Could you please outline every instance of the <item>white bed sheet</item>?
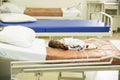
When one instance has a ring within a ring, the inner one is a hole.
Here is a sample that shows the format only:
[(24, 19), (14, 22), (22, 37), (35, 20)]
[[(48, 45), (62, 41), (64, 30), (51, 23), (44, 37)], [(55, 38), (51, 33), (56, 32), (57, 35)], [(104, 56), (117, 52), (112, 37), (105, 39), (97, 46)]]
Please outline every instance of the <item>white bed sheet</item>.
[(79, 10), (75, 8), (62, 8), (63, 16), (64, 17), (79, 17), (80, 15), (80, 10)]
[(3, 58), (11, 59), (16, 60), (25, 60), (34, 61), (45, 60), (46, 58), (46, 49), (45, 45), (46, 47), (45, 42), (43, 39), (35, 39), (33, 42), (31, 47), (27, 48), (19, 47), (7, 44), (1, 43), (0, 44), (0, 57)]

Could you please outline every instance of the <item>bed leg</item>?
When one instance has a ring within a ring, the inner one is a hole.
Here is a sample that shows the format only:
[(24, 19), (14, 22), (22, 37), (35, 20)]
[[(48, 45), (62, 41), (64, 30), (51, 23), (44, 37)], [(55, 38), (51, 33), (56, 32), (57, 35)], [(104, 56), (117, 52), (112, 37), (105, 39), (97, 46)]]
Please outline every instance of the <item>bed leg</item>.
[(38, 73), (35, 73), (36, 79), (34, 80), (40, 80), (40, 76), (42, 76), (42, 73), (38, 72), (40, 73), (36, 72)]
[(120, 69), (118, 72), (118, 80), (120, 80)]
[(59, 80), (60, 80), (61, 76), (61, 72), (59, 72), (58, 79)]
[(54, 38), (51, 36), (49, 36), (49, 40), (52, 40)]

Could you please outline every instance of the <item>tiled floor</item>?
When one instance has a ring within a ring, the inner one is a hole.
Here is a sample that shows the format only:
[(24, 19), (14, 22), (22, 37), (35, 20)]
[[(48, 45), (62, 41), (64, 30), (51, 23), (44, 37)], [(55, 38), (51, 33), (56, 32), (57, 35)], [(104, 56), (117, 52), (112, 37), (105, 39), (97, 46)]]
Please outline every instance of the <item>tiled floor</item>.
[(112, 38), (115, 39), (120, 39), (120, 32), (115, 32), (117, 33), (114, 33)]
[[(43, 73), (40, 77), (40, 80), (58, 80), (58, 72), (47, 72)], [(23, 75), (24, 79), (22, 80), (37, 80), (35, 76), (35, 74), (31, 73), (27, 74), (25, 74)], [(85, 80), (93, 80), (94, 75), (95, 77), (96, 72), (92, 71), (94, 72), (86, 72), (86, 76), (87, 75)], [(120, 41), (120, 32), (115, 33), (117, 32), (115, 32), (113, 35), (113, 37), (109, 38), (111, 37), (104, 37), (102, 38), (111, 39), (119, 39)], [(74, 38), (86, 39), (87, 38), (91, 38), (89, 37), (76, 37)], [(47, 41), (50, 39), (47, 37), (39, 37), (46, 40)], [(62, 37), (55, 37), (52, 39), (60, 39), (64, 37)], [(20, 78), (20, 75), (17, 76)], [(72, 79), (70, 80), (74, 80), (76, 79)], [(76, 75), (81, 75), (79, 74), (78, 74)], [(70, 75), (71, 75), (71, 74), (70, 73)], [(73, 74), (72, 73), (72, 75), (73, 75)], [(116, 74), (116, 76), (117, 76), (117, 75)]]

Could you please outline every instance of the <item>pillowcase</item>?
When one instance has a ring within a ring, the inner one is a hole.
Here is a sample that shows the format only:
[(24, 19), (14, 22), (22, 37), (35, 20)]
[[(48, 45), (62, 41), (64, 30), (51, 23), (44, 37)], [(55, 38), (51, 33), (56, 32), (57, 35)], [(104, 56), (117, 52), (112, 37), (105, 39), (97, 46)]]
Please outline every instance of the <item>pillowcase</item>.
[(24, 13), (24, 8), (20, 7), (17, 6), (11, 3), (6, 3), (8, 2), (4, 3), (3, 4), (0, 8), (1, 12), (2, 13)]
[(35, 33), (32, 29), (22, 26), (6, 26), (8, 27), (4, 27), (4, 28), (0, 33), (0, 42), (5, 42), (3, 43), (11, 44), (16, 46), (25, 47), (29, 47), (33, 44), (32, 43), (35, 39), (36, 34)]
[(4, 13), (0, 14), (0, 20), (3, 22), (32, 22), (36, 21), (36, 19), (30, 16), (24, 14), (10, 13)]

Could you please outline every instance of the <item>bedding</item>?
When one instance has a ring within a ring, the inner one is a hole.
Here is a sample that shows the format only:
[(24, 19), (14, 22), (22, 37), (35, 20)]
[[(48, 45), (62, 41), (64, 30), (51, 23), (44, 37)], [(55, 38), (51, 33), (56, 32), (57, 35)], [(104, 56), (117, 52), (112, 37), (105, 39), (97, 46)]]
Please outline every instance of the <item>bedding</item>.
[[(45, 46), (45, 44), (44, 40), (38, 39), (35, 40), (33, 44), (34, 45), (28, 48), (24, 48), (18, 47), (11, 45), (0, 43), (0, 56), (4, 58), (10, 58), (18, 60), (27, 60), (32, 61), (37, 60), (35, 61), (44, 60), (60, 60), (77, 59), (98, 59), (102, 58), (104, 59), (106, 57), (110, 57), (110, 56), (114, 58), (114, 59), (113, 58), (112, 64), (120, 64), (120, 60), (117, 58), (115, 58), (113, 57), (116, 56), (120, 57), (120, 46), (115, 47), (116, 45), (116, 41), (118, 45), (119, 43), (120, 45), (120, 40), (105, 40), (93, 38), (84, 40), (85, 42), (86, 43), (91, 43), (97, 45), (97, 49), (92, 49), (81, 51), (69, 50), (65, 50), (50, 48)], [(110, 60), (112, 58), (108, 58), (104, 60), (95, 61), (95, 62), (104, 61), (105, 61), (105, 62)]]
[[(105, 13), (101, 12), (99, 13), (97, 14), (99, 14), (103, 17), (105, 18), (105, 17), (107, 18), (103, 21), (102, 21), (98, 19), (99, 20), (43, 20), (43, 19), (32, 22), (22, 22), (18, 23), (14, 22), (0, 22), (0, 26), (8, 26), (12, 25), (13, 26), (20, 25), (28, 27), (32, 29), (36, 32), (37, 36), (96, 36), (100, 37), (105, 36), (112, 36), (112, 17), (109, 15)], [(104, 22), (105, 21), (108, 21), (106, 22), (108, 23)]]
[(22, 26), (8, 26), (10, 27), (5, 27), (0, 33), (0, 42), (2, 42), (13, 45), (23, 47), (28, 47), (32, 45), (32, 43), (35, 39), (36, 34), (35, 33), (32, 29)]
[(0, 43), (0, 58), (14, 60), (21, 60), (32, 61), (36, 61), (45, 60), (46, 56), (46, 50), (45, 45), (46, 47), (45, 42), (43, 39), (36, 39), (31, 43), (33, 44), (29, 47), (25, 48), (26, 47), (21, 47), (8, 44), (2, 43)]
[(24, 8), (20, 7), (19, 7), (16, 5), (8, 2), (4, 2), (6, 3), (3, 3), (3, 5), (1, 5), (0, 9), (2, 14), (3, 13), (24, 13), (23, 10), (24, 12)]
[(63, 13), (63, 17), (80, 17), (81, 15), (81, 14), (80, 10), (79, 10), (74, 7), (70, 7), (72, 8), (61, 8), (61, 9)]
[(0, 20), (3, 22), (9, 22), (13, 23), (26, 22), (32, 22), (36, 21), (36, 19), (30, 16), (24, 14), (14, 13), (3, 13), (1, 14), (0, 15)]
[(8, 26), (12, 25), (13, 26), (20, 25), (28, 27), (32, 29), (37, 33), (43, 33), (43, 32), (45, 33), (50, 32), (50, 33), (54, 32), (57, 33), (64, 32), (62, 33), (67, 32), (67, 33), (72, 32), (108, 32), (110, 31), (110, 27), (107, 25), (106, 25), (102, 22), (98, 20), (38, 20), (34, 22), (30, 22), (16, 23), (10, 23), (0, 22), (0, 26)]
[(61, 9), (59, 8), (26, 8), (24, 12), (24, 14), (26, 14), (32, 16), (63, 16), (63, 13)]
[[(66, 50), (55, 49), (53, 48), (48, 48), (46, 49), (47, 51), (46, 59), (49, 60), (57, 60), (72, 59), (87, 59), (96, 58), (100, 58), (110, 56), (116, 56), (120, 57), (120, 49), (119, 49), (114, 46), (114, 44), (115, 42), (114, 41), (106, 40), (91, 38), (92, 39), (88, 39), (84, 40), (86, 44), (91, 43), (96, 45), (97, 47), (97, 49), (86, 50), (82, 51), (84, 50), (80, 51)], [(120, 64), (120, 60), (116, 59), (114, 59), (113, 62), (113, 64)], [(117, 41), (118, 43), (116, 44), (120, 44), (120, 40), (119, 42)], [(120, 46), (116, 46), (118, 47), (120, 48)], [(113, 44), (112, 42), (113, 42), (114, 42)], [(108, 59), (107, 60), (108, 62)]]
[(79, 17), (80, 15), (80, 11), (78, 9), (74, 8), (26, 8), (24, 11), (25, 14), (32, 16), (52, 16), (55, 17), (53, 16), (66, 17)]

